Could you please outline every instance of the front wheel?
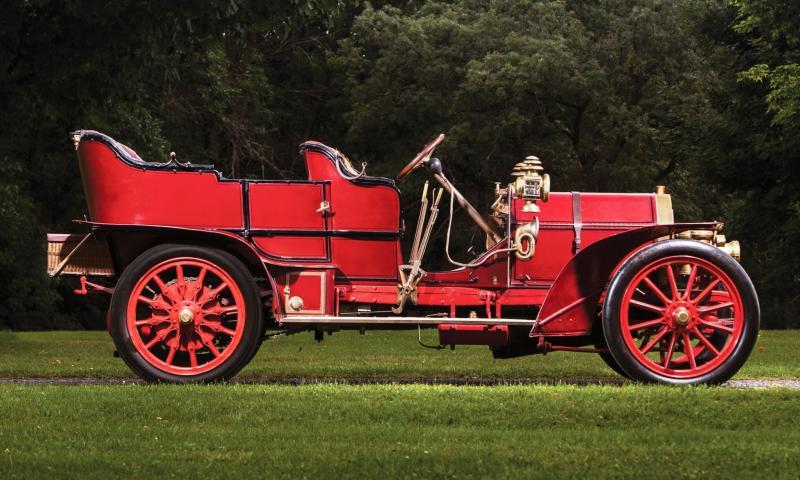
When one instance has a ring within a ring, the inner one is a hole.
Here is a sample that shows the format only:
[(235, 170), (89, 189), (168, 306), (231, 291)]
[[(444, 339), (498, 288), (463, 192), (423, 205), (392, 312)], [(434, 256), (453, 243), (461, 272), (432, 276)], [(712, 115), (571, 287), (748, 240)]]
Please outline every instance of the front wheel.
[(744, 269), (728, 255), (713, 246), (692, 240), (668, 240), (646, 247), (634, 255), (621, 266), (610, 283), (603, 308), (603, 332), (611, 354), (618, 365), (632, 379), (649, 382), (676, 384), (717, 384), (726, 381), (738, 371), (751, 353), (758, 334), (760, 313), (756, 292)]
[(183, 382), (207, 382), (231, 378), (252, 358), (259, 346), (263, 315), (255, 283), (247, 270), (238, 259), (223, 251), (203, 247), (183, 245), (161, 245), (144, 252), (128, 266), (121, 276), (112, 299), (110, 314), (110, 332), (120, 355), (133, 371), (148, 381)]

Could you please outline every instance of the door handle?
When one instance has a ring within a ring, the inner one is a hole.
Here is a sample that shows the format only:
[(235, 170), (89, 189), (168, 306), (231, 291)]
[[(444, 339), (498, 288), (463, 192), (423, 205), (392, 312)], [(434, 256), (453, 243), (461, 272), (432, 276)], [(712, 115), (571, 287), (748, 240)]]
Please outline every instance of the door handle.
[(323, 201), (320, 203), (320, 207), (316, 210), (317, 213), (321, 213), (324, 215), (328, 212), (330, 211), (330, 203), (327, 201)]

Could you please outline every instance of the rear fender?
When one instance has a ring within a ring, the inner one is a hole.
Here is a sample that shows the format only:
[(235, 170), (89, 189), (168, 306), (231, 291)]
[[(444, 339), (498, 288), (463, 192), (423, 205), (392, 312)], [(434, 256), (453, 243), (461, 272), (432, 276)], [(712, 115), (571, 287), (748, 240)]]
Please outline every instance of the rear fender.
[[(137, 257), (146, 250), (160, 244), (167, 243), (181, 243), (206, 246), (218, 248), (236, 256), (256, 278), (263, 277), (268, 281), (275, 298), (279, 295), (276, 283), (272, 274), (257, 252), (243, 237), (229, 232), (217, 230), (206, 230), (177, 227), (118, 225), (102, 224), (87, 222), (95, 232), (102, 232), (108, 239), (112, 260), (116, 272), (121, 272)], [(280, 318), (281, 310), (280, 302), (273, 300), (273, 308), (276, 318)]]
[(652, 225), (633, 229), (607, 237), (585, 247), (568, 262), (561, 271), (552, 286), (539, 312), (536, 323), (531, 331), (529, 336), (577, 336), (590, 335), (597, 316), (600, 299), (613, 273), (625, 258), (642, 247), (656, 239), (686, 230), (699, 229), (717, 229), (720, 225), (714, 221), (704, 223), (689, 223)]

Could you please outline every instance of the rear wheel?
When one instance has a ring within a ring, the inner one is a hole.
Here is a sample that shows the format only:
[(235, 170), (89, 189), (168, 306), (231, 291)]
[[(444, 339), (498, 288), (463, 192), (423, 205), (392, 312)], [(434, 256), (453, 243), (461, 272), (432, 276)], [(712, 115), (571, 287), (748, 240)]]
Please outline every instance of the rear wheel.
[(684, 240), (669, 240), (647, 247), (627, 260), (611, 281), (603, 308), (603, 332), (612, 357), (630, 378), (643, 381), (675, 384), (718, 383), (726, 381), (738, 371), (747, 359), (755, 343), (759, 326), (759, 308), (756, 293), (747, 275), (739, 264), (719, 249), (700, 242)]
[(110, 331), (121, 356), (134, 372), (148, 381), (185, 382), (205, 382), (227, 379), (236, 374), (252, 357), (258, 348), (263, 327), (263, 315), (256, 287), (251, 275), (238, 259), (223, 251), (203, 247), (179, 245), (162, 245), (148, 250), (130, 264), (119, 280), (111, 304)]

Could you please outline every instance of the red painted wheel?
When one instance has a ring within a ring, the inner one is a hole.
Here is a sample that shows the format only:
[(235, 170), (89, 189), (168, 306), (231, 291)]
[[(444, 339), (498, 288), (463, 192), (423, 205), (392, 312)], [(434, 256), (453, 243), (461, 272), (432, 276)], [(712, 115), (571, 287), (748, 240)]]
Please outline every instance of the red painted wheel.
[(112, 303), (111, 331), (121, 355), (133, 370), (147, 380), (174, 381), (210, 381), (229, 378), (246, 364), (259, 346), (262, 317), (254, 282), (245, 268), (236, 258), (222, 251), (200, 247), (165, 245), (149, 250), (131, 263), (120, 279)]
[(699, 242), (676, 240), (659, 243), (644, 249), (629, 259), (619, 270), (609, 288), (604, 307), (603, 329), (610, 352), (619, 365), (632, 379), (670, 383), (717, 383), (727, 380), (741, 367), (752, 349), (757, 334), (759, 318), (757, 297), (751, 283), (740, 266), (720, 250)]

